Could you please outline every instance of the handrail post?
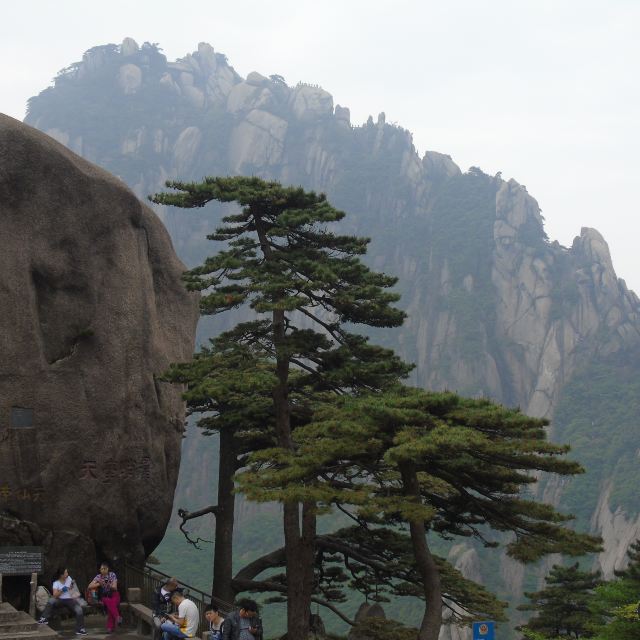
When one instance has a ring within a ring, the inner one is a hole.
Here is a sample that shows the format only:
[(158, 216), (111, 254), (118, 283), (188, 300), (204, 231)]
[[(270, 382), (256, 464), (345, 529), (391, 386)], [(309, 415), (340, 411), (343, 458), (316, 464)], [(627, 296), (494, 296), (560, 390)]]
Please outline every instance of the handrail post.
[(37, 585), (38, 573), (31, 573), (30, 588), (29, 611), (29, 615), (34, 618), (36, 614), (36, 604), (35, 600)]

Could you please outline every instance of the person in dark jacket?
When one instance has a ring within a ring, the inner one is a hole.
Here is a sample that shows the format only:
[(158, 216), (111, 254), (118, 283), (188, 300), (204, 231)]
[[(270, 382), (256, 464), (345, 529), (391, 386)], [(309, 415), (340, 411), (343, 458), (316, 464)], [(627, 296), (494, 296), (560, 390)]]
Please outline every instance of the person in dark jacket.
[(222, 640), (262, 640), (263, 634), (262, 623), (258, 615), (258, 608), (255, 601), (248, 599), (242, 599), (237, 602), (237, 609), (226, 617), (222, 630)]
[(160, 628), (162, 623), (166, 621), (166, 616), (171, 613), (172, 607), (171, 596), (178, 588), (178, 582), (176, 578), (172, 577), (165, 583), (156, 588), (152, 595), (152, 602), (151, 604), (154, 627), (153, 634), (153, 639), (156, 640), (161, 636)]

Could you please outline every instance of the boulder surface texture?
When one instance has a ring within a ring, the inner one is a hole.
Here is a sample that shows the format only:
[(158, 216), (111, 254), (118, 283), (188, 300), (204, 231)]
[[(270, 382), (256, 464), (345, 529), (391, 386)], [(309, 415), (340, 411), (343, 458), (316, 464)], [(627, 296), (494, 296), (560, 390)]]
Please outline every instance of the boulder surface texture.
[(176, 257), (169, 237), (161, 222), (120, 180), (78, 156), (48, 136), (7, 116), (0, 115), (0, 422), (0, 545), (42, 545), (45, 553), (44, 583), (57, 566), (66, 566), (82, 587), (96, 571), (96, 563), (107, 558), (119, 569), (127, 561), (139, 564), (163, 537), (170, 516), (179, 467), (184, 411), (179, 390), (158, 379), (172, 361), (188, 360), (193, 351), (198, 311), (197, 298), (186, 291), (180, 278), (185, 266)]

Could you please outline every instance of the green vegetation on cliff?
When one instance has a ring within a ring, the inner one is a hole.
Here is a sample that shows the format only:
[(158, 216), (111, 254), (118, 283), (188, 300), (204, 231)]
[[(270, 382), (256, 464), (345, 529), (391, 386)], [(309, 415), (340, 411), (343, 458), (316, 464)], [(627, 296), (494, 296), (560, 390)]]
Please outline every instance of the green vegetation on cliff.
[(446, 262), (450, 278), (449, 291), (441, 295), (441, 305), (454, 316), (456, 324), (456, 353), (452, 357), (458, 357), (471, 362), (487, 350), (487, 340), (494, 334), (496, 293), (491, 281), (491, 274), (494, 238), (496, 181), (473, 167), (468, 173), (457, 176), (448, 181), (436, 198), (430, 217), (430, 233), (427, 237), (433, 255), (442, 263)]
[(602, 615), (593, 612), (588, 605), (593, 599), (595, 589), (601, 582), (599, 572), (581, 571), (577, 563), (568, 567), (554, 565), (546, 578), (544, 588), (538, 591), (524, 594), (531, 602), (518, 608), (521, 610), (537, 612), (522, 629), (539, 633), (542, 637), (551, 639), (560, 638), (591, 638), (594, 634), (594, 627), (604, 622)]
[(562, 506), (577, 516), (579, 526), (589, 526), (603, 489), (610, 486), (609, 508), (613, 514), (620, 507), (633, 520), (640, 511), (640, 493), (638, 489), (638, 453), (640, 449), (640, 360), (638, 352), (630, 351), (592, 360), (575, 374), (573, 378), (565, 387), (554, 418), (554, 440), (571, 443), (573, 456), (581, 461), (586, 470), (585, 474), (570, 481), (562, 497)]

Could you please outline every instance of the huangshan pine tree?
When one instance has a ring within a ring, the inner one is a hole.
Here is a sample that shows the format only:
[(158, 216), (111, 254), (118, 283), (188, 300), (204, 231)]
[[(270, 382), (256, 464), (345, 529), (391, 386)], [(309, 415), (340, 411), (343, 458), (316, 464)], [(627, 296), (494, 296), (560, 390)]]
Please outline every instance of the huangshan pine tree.
[(591, 605), (592, 611), (604, 617), (604, 622), (598, 626), (594, 637), (598, 640), (640, 640), (640, 565), (640, 541), (635, 541), (627, 552), (629, 563), (625, 569), (615, 571), (615, 578), (603, 584), (596, 589)]
[(601, 583), (599, 572), (581, 571), (577, 563), (568, 567), (554, 565), (546, 578), (544, 588), (539, 591), (525, 594), (531, 603), (517, 607), (524, 611), (535, 611), (536, 615), (519, 629), (526, 631), (532, 631), (545, 638), (553, 639), (560, 638), (593, 638), (595, 631), (595, 627), (603, 621), (603, 617), (590, 608), (594, 598), (594, 591)]
[[(336, 395), (382, 389), (405, 375), (411, 369), (390, 351), (370, 344), (366, 338), (347, 330), (347, 325), (394, 327), (401, 324), (405, 314), (392, 306), (399, 296), (389, 291), (397, 279), (370, 271), (359, 259), (366, 251), (368, 239), (334, 234), (332, 227), (345, 215), (331, 206), (323, 195), (253, 178), (239, 177), (231, 178), (207, 178), (201, 183), (168, 182), (167, 186), (176, 192), (154, 195), (153, 202), (187, 208), (204, 206), (211, 201), (239, 203), (241, 211), (223, 217), (223, 225), (208, 238), (224, 243), (220, 251), (187, 274), (186, 281), (189, 289), (202, 291), (201, 313), (214, 314), (241, 307), (250, 319), (237, 324), (232, 333), (237, 343), (267, 354), (274, 363), (274, 378), (271, 390), (274, 438), (281, 456), (294, 451), (292, 420), (295, 398), (291, 391), (294, 378), (296, 389)], [(282, 503), (286, 564), (287, 628), (291, 640), (304, 640), (308, 636), (313, 586), (317, 507), (313, 499), (300, 500), (297, 491), (283, 491), (276, 498)]]
[(544, 422), (484, 400), (464, 399), (452, 393), (432, 393), (401, 386), (382, 393), (339, 397), (336, 401), (315, 407), (313, 421), (292, 433), (296, 446), (285, 454), (267, 450), (252, 454), (253, 469), (240, 476), (241, 487), (251, 499), (274, 499), (283, 492), (295, 492), (299, 501), (312, 500), (319, 505), (339, 504), (352, 510), (361, 524), (374, 529), (387, 526), (408, 527), (425, 609), (419, 635), (420, 640), (437, 640), (442, 622), (442, 603), (447, 604), (448, 597), (442, 582), (442, 569), (430, 549), (427, 534), (435, 534), (450, 540), (453, 536), (475, 537), (487, 546), (498, 546), (492, 532), (505, 532), (513, 536), (506, 546), (507, 554), (522, 562), (532, 562), (549, 553), (576, 555), (599, 549), (599, 540), (566, 527), (568, 518), (550, 506), (521, 495), (535, 480), (538, 471), (569, 475), (582, 472), (579, 464), (560, 458), (569, 448), (547, 442)]

